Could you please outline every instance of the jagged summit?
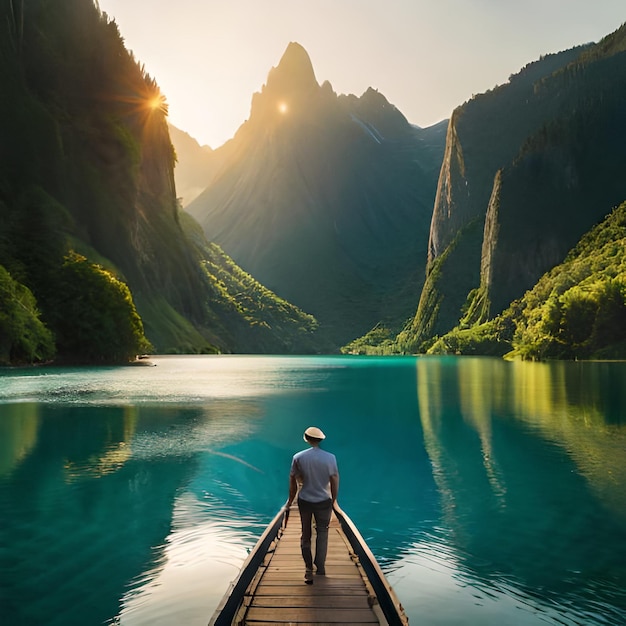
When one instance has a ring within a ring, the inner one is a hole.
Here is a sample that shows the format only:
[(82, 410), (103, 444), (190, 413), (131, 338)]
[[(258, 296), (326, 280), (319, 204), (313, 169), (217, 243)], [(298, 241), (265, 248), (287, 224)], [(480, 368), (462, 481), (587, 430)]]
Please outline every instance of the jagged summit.
[(295, 42), (290, 42), (287, 47), (278, 65), (270, 70), (266, 85), (268, 91), (285, 93), (306, 91), (319, 87), (310, 57), (304, 48), (299, 44)]
[(395, 139), (401, 137), (408, 132), (409, 124), (406, 118), (394, 105), (390, 103), (384, 95), (370, 86), (359, 99), (353, 95), (341, 96), (341, 98), (360, 119), (367, 122), (371, 127), (375, 128), (380, 137), (386, 139)]
[(298, 43), (290, 42), (287, 47), (278, 65), (270, 69), (266, 83), (262, 88), (261, 92), (253, 95), (250, 119), (257, 119), (262, 116), (266, 122), (269, 115), (278, 119), (287, 114), (294, 114), (305, 111), (319, 101), (320, 95), (327, 92), (332, 93), (332, 89), (322, 89), (317, 81), (311, 60), (305, 49)]

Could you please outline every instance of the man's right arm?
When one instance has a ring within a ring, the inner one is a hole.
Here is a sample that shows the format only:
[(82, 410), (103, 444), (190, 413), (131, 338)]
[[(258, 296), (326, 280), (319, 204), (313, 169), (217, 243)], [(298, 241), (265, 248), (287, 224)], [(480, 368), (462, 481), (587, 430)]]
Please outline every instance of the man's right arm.
[(295, 498), (298, 488), (297, 481), (295, 475), (290, 475), (289, 491), (289, 495), (286, 507), (289, 508)]

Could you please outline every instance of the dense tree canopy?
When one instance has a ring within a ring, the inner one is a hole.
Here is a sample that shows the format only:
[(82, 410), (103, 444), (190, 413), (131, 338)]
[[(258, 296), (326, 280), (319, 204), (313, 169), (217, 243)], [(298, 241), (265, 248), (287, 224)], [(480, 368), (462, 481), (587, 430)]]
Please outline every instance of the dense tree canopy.
[(103, 268), (76, 254), (71, 254), (66, 259), (61, 269), (54, 298), (55, 324), (57, 335), (57, 344), (60, 352), (68, 358), (81, 361), (125, 362), (150, 349), (150, 345), (144, 336), (142, 322), (136, 311), (128, 286)]
[(586, 235), (570, 253), (563, 263), (546, 274), (521, 300), (513, 344), (517, 353), (526, 358), (624, 358), (626, 354), (626, 256), (624, 252), (626, 245), (626, 202), (619, 207), (601, 224)]
[(28, 288), (14, 280), (4, 267), (0, 266), (0, 365), (12, 363), (31, 363), (50, 359), (54, 354), (54, 345), (52, 333), (41, 322), (33, 294)]

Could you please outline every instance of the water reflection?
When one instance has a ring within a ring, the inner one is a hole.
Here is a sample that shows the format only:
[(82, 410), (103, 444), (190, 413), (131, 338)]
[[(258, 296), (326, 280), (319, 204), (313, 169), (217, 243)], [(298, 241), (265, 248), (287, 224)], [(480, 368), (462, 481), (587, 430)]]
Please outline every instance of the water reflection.
[[(564, 448), (577, 466), (577, 471), (586, 478), (592, 490), (602, 503), (616, 514), (626, 519), (626, 387), (624, 383), (624, 367), (620, 364), (553, 363), (549, 364), (513, 364), (515, 400), (511, 411), (542, 436)], [(538, 407), (535, 399), (540, 399)]]
[[(577, 605), (573, 614), (586, 619), (623, 619), (625, 600), (623, 586), (626, 574), (626, 508), (624, 482), (626, 475), (626, 429), (615, 416), (622, 415), (626, 406), (625, 367), (614, 364), (608, 377), (588, 364), (566, 363), (542, 364), (508, 363), (485, 359), (422, 359), (417, 362), (418, 397), (425, 444), (442, 501), (442, 515), (451, 536), (414, 548), (413, 555), (453, 548), (455, 562), (446, 558), (447, 563), (476, 590), (486, 586), (496, 593), (513, 590), (533, 607), (537, 601), (544, 612), (547, 598), (558, 606), (556, 614), (567, 615), (569, 601)], [(619, 598), (616, 606), (597, 600), (598, 587), (602, 587), (606, 598)], [(540, 588), (540, 599), (533, 597)]]
[[(83, 422), (79, 429), (72, 429), (71, 437), (79, 439), (79, 447), (68, 454), (64, 461), (65, 482), (78, 482), (85, 479), (100, 478), (108, 474), (118, 471), (132, 456), (131, 444), (137, 427), (137, 410), (132, 407), (125, 407), (115, 412), (115, 417), (111, 419), (88, 420), (88, 429)], [(96, 449), (90, 450), (94, 443)], [(94, 428), (101, 432), (93, 432)]]
[[(154, 559), (153, 548), (163, 543), (171, 524), (171, 505), (177, 491), (193, 470), (193, 465), (164, 457), (147, 464), (132, 462), (128, 453), (137, 418), (132, 411), (110, 408), (93, 411), (40, 407), (40, 424), (37, 441), (11, 472), (10, 478), (0, 482), (0, 503), (3, 515), (0, 531), (0, 561), (2, 576), (0, 591), (3, 621), (14, 624), (79, 624), (100, 623), (118, 611), (118, 600), (123, 594), (125, 583)], [(2, 421), (14, 412), (14, 407), (2, 407)]]
[(38, 405), (30, 403), (5, 406), (2, 411), (2, 419), (0, 419), (0, 478), (10, 473), (30, 452), (37, 442), (40, 420)]

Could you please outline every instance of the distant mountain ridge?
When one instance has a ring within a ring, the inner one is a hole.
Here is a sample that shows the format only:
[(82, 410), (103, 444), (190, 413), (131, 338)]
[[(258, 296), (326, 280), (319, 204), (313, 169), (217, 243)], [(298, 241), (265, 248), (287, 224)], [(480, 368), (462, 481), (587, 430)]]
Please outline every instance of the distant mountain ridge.
[(176, 161), (174, 173), (177, 195), (183, 207), (193, 201), (206, 187), (210, 182), (219, 166), (219, 161), (215, 155), (215, 151), (209, 146), (201, 145), (185, 131), (179, 129), (168, 122), (168, 128), (171, 141), (175, 148), (176, 154)]
[(314, 314), (337, 347), (383, 320), (400, 325), (413, 311), (423, 278), (432, 203), (443, 150), (446, 122), (429, 129), (415, 128), (383, 95), (370, 88), (362, 97), (336, 95), (328, 81), (319, 86), (309, 56), (299, 43), (290, 43), (277, 67), (271, 69), (262, 91), (253, 96), (250, 116), (226, 147), (230, 151), (209, 187), (187, 209), (202, 225), (208, 238), (220, 244), (237, 263), (281, 296)]

